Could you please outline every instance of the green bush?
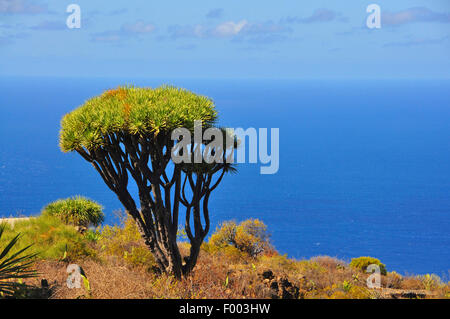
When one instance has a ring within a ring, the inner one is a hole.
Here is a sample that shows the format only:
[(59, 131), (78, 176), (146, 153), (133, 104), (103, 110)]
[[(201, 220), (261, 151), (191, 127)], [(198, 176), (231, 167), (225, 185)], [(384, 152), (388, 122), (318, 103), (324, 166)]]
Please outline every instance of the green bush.
[(43, 259), (61, 259), (65, 256), (70, 260), (88, 256), (95, 257), (95, 252), (90, 246), (89, 241), (72, 227), (64, 224), (61, 220), (55, 217), (46, 215), (41, 215), (39, 217), (18, 221), (13, 226), (6, 224), (1, 243), (11, 241), (19, 232), (21, 235), (20, 239), (13, 248), (17, 251), (26, 247), (32, 245), (29, 249), (29, 253), (38, 253), (37, 257)]
[(96, 243), (101, 239), (101, 232), (99, 228), (94, 230), (89, 229), (83, 234), (86, 239), (91, 242)]
[(152, 269), (156, 264), (155, 259), (143, 241), (136, 224), (131, 218), (128, 218), (120, 225), (111, 226), (107, 225), (103, 227), (100, 237), (97, 243), (100, 247), (103, 256), (115, 256), (123, 259), (127, 263), (132, 266), (142, 266), (148, 269)]
[(219, 249), (232, 246), (238, 249), (239, 251), (244, 252), (253, 257), (257, 256), (272, 248), (269, 241), (270, 237), (267, 230), (267, 226), (261, 221), (257, 219), (249, 219), (242, 222), (238, 225), (233, 221), (224, 222), (217, 228), (215, 233), (211, 237), (208, 244)]
[(76, 226), (87, 227), (91, 225), (97, 226), (103, 222), (104, 218), (104, 214), (102, 211), (102, 206), (95, 202), (84, 197), (77, 196), (71, 198), (63, 199), (53, 202), (44, 207), (43, 214), (57, 217), (66, 224), (68, 224)]
[(362, 256), (364, 257), (353, 258), (350, 263), (350, 266), (354, 268), (359, 269), (364, 272), (365, 272), (368, 266), (372, 264), (376, 264), (380, 267), (380, 271), (382, 275), (386, 275), (386, 269), (385, 265), (381, 263), (379, 259), (373, 258), (374, 257)]

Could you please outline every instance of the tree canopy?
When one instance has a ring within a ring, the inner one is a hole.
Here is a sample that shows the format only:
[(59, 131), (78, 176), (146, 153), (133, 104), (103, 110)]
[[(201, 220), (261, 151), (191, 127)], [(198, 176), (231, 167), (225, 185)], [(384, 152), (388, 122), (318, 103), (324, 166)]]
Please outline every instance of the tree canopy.
[(103, 136), (118, 132), (125, 132), (135, 135), (152, 133), (156, 135), (161, 131), (170, 131), (179, 127), (183, 127), (192, 130), (195, 120), (201, 120), (204, 127), (212, 126), (218, 117), (213, 101), (205, 96), (198, 95), (187, 90), (169, 86), (163, 86), (154, 89), (150, 88), (126, 87), (125, 86), (109, 90), (98, 96), (90, 99), (83, 105), (64, 116), (61, 123), (60, 144), (62, 151), (68, 152), (85, 148), (91, 151), (104, 143)]

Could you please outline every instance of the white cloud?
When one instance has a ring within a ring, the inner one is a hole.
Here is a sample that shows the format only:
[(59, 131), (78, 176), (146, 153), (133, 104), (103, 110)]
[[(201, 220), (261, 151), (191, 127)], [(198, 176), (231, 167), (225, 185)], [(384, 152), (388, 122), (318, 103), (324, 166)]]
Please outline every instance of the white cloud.
[(248, 25), (248, 24), (247, 20), (242, 20), (238, 22), (236, 22), (230, 21), (222, 23), (218, 25), (213, 29), (212, 34), (217, 36), (220, 37), (224, 37), (233, 36), (238, 34), (242, 31), (244, 27)]

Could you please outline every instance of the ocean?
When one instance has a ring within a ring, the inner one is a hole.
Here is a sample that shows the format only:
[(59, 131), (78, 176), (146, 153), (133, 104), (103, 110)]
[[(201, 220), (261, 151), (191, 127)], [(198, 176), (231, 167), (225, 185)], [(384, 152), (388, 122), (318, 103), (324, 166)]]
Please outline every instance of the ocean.
[(260, 164), (239, 164), (237, 174), (227, 176), (210, 199), (211, 231), (222, 221), (258, 218), (267, 223), (274, 244), (279, 252), (298, 259), (327, 254), (347, 261), (354, 257), (372, 256), (380, 259), (389, 269), (405, 274), (435, 273), (448, 279), (450, 262), (450, 81), (414, 80), (323, 80), (216, 79), (162, 79), (14, 77), (1, 77), (0, 83), (0, 217), (38, 214), (44, 205), (54, 200), (78, 194), (94, 199), (104, 206), (108, 224), (116, 222), (112, 212), (121, 208), (121, 204), (103, 182), (92, 166), (76, 154), (65, 154), (60, 151), (58, 141), (60, 120), (63, 115), (104, 90), (123, 84), (142, 86), (177, 85), (211, 97), (215, 102), (222, 126), (233, 128), (280, 128), (280, 169), (275, 175), (260, 175)]

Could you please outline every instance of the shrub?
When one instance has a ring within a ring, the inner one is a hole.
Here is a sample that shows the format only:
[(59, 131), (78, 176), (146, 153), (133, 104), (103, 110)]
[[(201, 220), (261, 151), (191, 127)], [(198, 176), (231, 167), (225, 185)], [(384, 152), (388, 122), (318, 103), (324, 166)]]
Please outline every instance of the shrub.
[(19, 250), (31, 245), (30, 250), (31, 253), (38, 253), (38, 259), (61, 259), (64, 255), (70, 260), (80, 257), (95, 256), (95, 251), (89, 247), (89, 241), (72, 227), (64, 224), (61, 220), (55, 217), (46, 215), (42, 215), (38, 217), (15, 222), (14, 227), (10, 225), (6, 225), (2, 240), (8, 241), (15, 237), (19, 232), (21, 235), (21, 240), (15, 245), (15, 249)]
[(380, 271), (382, 275), (386, 275), (386, 269), (385, 265), (380, 262), (380, 260), (372, 257), (368, 257), (362, 256), (364, 257), (353, 258), (350, 263), (350, 266), (357, 269), (361, 270), (361, 271), (365, 272), (368, 266), (372, 264), (376, 264), (380, 267)]
[(109, 225), (103, 227), (100, 238), (98, 242), (101, 248), (102, 254), (107, 257), (110, 256), (115, 256), (121, 258), (130, 265), (135, 266), (142, 266), (148, 269), (154, 268), (156, 265), (155, 259), (151, 253), (146, 247), (138, 230), (136, 223), (131, 218), (127, 218), (122, 225), (108, 226)]
[(431, 290), (436, 289), (442, 286), (443, 284), (439, 276), (438, 276), (434, 274), (424, 274), (426, 275), (418, 276), (418, 277), (421, 282), (422, 282), (423, 288), (423, 289), (427, 290)]
[(323, 290), (330, 296), (324, 298), (335, 299), (369, 299), (373, 297), (372, 291), (364, 287), (359, 286), (355, 286), (345, 281), (340, 288), (336, 285), (334, 285)]
[(93, 230), (89, 229), (84, 234), (85, 239), (89, 241), (94, 243), (98, 242), (101, 238), (101, 233), (99, 229), (97, 229)]
[(334, 270), (339, 269), (343, 269), (347, 266), (346, 262), (333, 257), (327, 256), (317, 256), (312, 258), (311, 257), (311, 261), (316, 263), (325, 268), (331, 271)]
[(104, 214), (102, 211), (102, 206), (95, 202), (84, 197), (78, 196), (70, 198), (54, 201), (43, 208), (43, 214), (57, 217), (65, 223), (76, 226), (87, 227), (91, 225), (97, 226), (103, 222), (104, 218)]
[(401, 275), (394, 271), (390, 272), (388, 272), (384, 281), (384, 286), (388, 288), (400, 289), (402, 285), (403, 278)]
[(217, 227), (215, 233), (212, 234), (209, 240), (209, 244), (210, 244), (216, 247), (224, 247), (228, 245), (234, 245), (234, 239), (236, 235), (236, 230), (237, 226), (235, 222), (233, 221), (226, 221), (222, 223), (221, 223), (219, 227)]
[(242, 222), (238, 225), (233, 221), (224, 222), (217, 228), (215, 233), (210, 237), (209, 244), (218, 248), (224, 248), (228, 246), (233, 246), (239, 250), (253, 257), (257, 256), (270, 249), (271, 247), (269, 239), (270, 237), (267, 231), (267, 226), (261, 221), (257, 219), (249, 219)]
[(270, 256), (264, 255), (259, 258), (259, 264), (265, 268), (273, 270), (275, 272), (291, 272), (295, 273), (297, 269), (297, 265), (295, 260), (291, 259), (288, 258), (287, 254), (283, 254), (285, 255), (278, 255)]

